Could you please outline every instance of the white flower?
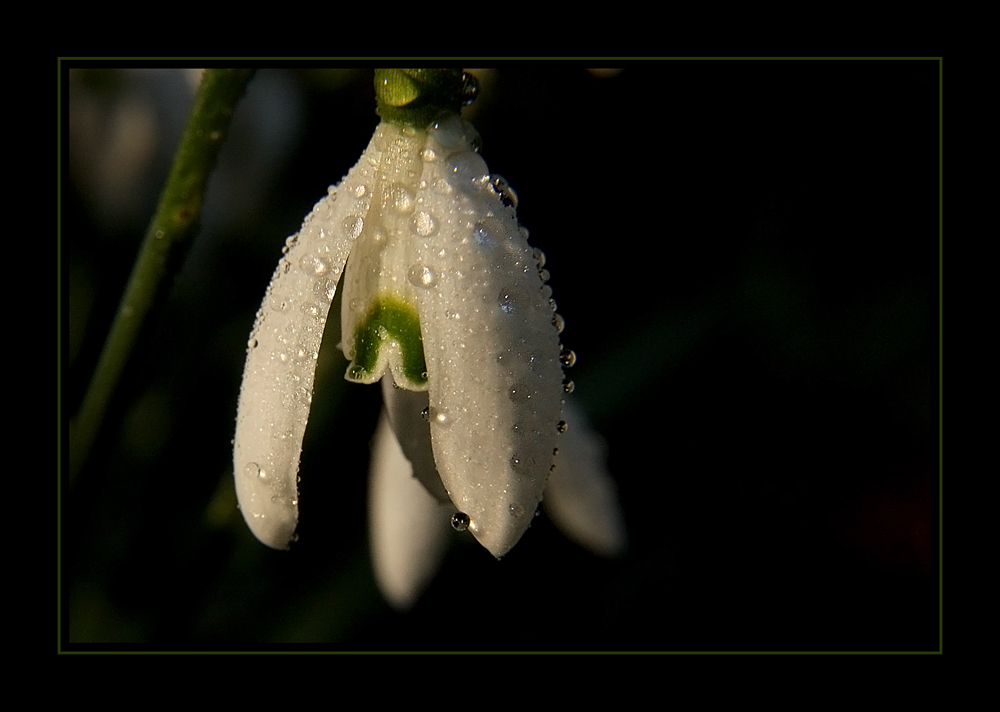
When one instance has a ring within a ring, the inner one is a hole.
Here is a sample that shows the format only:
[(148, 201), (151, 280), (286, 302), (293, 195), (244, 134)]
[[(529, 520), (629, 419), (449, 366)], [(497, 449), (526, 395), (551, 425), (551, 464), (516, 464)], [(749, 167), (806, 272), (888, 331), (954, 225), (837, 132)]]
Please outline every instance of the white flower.
[[(576, 358), (560, 344), (561, 318), (556, 316), (541, 253), (529, 246), (515, 215), (516, 198), (499, 176), (493, 176), (478, 153), (479, 137), (449, 98), (443, 114), (439, 95), (424, 103), (423, 75), (388, 70), (378, 83), (382, 121), (356, 167), (314, 207), (298, 234), (289, 239), (253, 326), (239, 403), (234, 451), (234, 471), (240, 508), (254, 535), (273, 548), (288, 548), (298, 522), (297, 475), (301, 445), (311, 404), (315, 366), (328, 312), (343, 271), (342, 348), (350, 363), (346, 378), (363, 384), (382, 380), (386, 411), (381, 420), (373, 463), (392, 463), (385, 471), (410, 468), (431, 502), (444, 501), (479, 542), (499, 559), (517, 542), (533, 520), (566, 425), (561, 412), (566, 389), (562, 366)], [(374, 513), (389, 528), (403, 520)], [(446, 528), (450, 515), (437, 516)], [(420, 550), (433, 558), (429, 544)]]

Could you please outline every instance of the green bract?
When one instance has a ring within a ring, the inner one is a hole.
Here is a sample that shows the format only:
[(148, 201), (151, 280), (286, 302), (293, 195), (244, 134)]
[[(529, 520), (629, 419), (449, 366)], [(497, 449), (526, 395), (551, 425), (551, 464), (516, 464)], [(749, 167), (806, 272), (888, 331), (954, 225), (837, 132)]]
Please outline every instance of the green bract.
[(348, 379), (361, 383), (371, 383), (381, 378), (390, 355), (386, 352), (390, 351), (400, 360), (396, 371), (410, 390), (422, 390), (426, 386), (427, 376), (419, 319), (416, 311), (412, 306), (392, 297), (377, 298), (367, 315), (356, 328), (354, 335), (354, 360), (347, 374)]
[(474, 92), (474, 79), (463, 73), (461, 69), (375, 69), (375, 85), (378, 115), (385, 121), (422, 129), (443, 113), (458, 113)]

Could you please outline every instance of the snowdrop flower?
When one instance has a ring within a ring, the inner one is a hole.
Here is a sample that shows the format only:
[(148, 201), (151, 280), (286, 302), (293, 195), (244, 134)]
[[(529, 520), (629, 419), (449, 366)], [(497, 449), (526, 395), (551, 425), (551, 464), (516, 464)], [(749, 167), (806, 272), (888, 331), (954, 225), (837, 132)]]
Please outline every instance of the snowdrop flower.
[(315, 366), (331, 302), (342, 282), (342, 349), (349, 362), (346, 379), (365, 384), (381, 381), (385, 404), (373, 451), (372, 500), (373, 537), (391, 543), (373, 546), (381, 583), (395, 576), (405, 600), (436, 565), (442, 537), (449, 524), (468, 531), (498, 559), (514, 547), (532, 521), (564, 438), (563, 398), (572, 387), (562, 372), (576, 357), (559, 343), (563, 320), (555, 312), (541, 251), (531, 249), (515, 215), (516, 195), (480, 158), (478, 133), (458, 112), (474, 94), (474, 79), (456, 70), (388, 70), (375, 73), (381, 121), (359, 162), (308, 214), (299, 233), (289, 238), (250, 335), (234, 440), (234, 473), (240, 509), (254, 535), (269, 547), (286, 548), (293, 539), (298, 517), (297, 474), (302, 441), (311, 404)]

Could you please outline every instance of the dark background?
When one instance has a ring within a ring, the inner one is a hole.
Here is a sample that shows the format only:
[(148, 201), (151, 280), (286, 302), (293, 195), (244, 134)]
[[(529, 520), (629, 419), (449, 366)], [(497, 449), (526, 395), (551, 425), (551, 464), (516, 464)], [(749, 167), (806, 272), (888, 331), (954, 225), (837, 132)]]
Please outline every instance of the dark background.
[[(630, 537), (629, 552), (618, 560), (603, 560), (571, 544), (543, 515), (502, 562), (457, 535), (439, 576), (410, 613), (394, 613), (376, 591), (368, 561), (365, 498), (368, 446), (380, 405), (379, 391), (343, 382), (343, 357), (326, 341), (300, 471), (300, 539), (290, 552), (273, 552), (254, 540), (235, 507), (230, 446), (247, 335), (286, 236), (357, 160), (376, 126), (371, 70), (315, 70), (298, 64), (259, 72), (249, 87), (207, 195), (203, 225), (164, 308), (151, 319), (86, 468), (61, 488), (61, 592), (64, 645), (86, 648), (109, 643), (156, 649), (252, 649), (311, 644), (342, 650), (929, 650), (938, 648), (939, 63), (935, 61), (786, 61), (632, 61), (610, 76), (565, 62), (515, 63), (480, 72), (481, 96), (466, 112), (483, 136), (482, 157), (518, 191), (520, 220), (547, 255), (554, 295), (567, 324), (562, 341), (577, 352), (576, 394), (605, 438)], [(192, 86), (177, 70), (75, 69), (67, 75), (61, 246), (63, 289), (62, 413), (74, 414), (96, 361), (190, 107)]]

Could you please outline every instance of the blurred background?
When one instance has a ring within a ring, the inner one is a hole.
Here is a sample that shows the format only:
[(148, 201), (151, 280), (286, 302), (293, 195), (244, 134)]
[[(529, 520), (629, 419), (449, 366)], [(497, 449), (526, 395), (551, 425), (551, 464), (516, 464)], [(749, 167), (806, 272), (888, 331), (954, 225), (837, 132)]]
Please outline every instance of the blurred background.
[[(938, 649), (939, 64), (935, 61), (659, 61), (600, 71), (569, 62), (514, 63), (477, 70), (481, 97), (465, 111), (483, 137), (482, 156), (518, 192), (520, 220), (545, 255), (568, 346), (576, 351), (575, 394), (604, 438), (628, 528), (629, 550), (618, 559), (602, 559), (568, 541), (543, 514), (509, 555), (499, 561), (458, 533), (437, 578), (409, 613), (396, 613), (381, 599), (372, 577), (365, 524), (368, 448), (380, 406), (380, 389), (347, 384), (336, 334), (327, 334), (300, 469), (300, 539), (289, 552), (274, 552), (254, 540), (236, 508), (230, 451), (247, 336), (282, 247), (317, 200), (355, 164), (376, 126), (371, 70), (288, 66), (257, 71), (240, 106), (208, 191), (200, 230), (163, 308), (150, 319), (87, 464), (73, 481), (61, 479), (61, 593), (64, 645), (81, 648), (110, 644), (152, 649), (215, 650), (313, 646), (339, 650), (921, 650)], [(62, 413), (75, 414), (97, 360), (191, 106), (199, 73), (188, 69), (72, 68), (64, 78), (62, 229)]]

